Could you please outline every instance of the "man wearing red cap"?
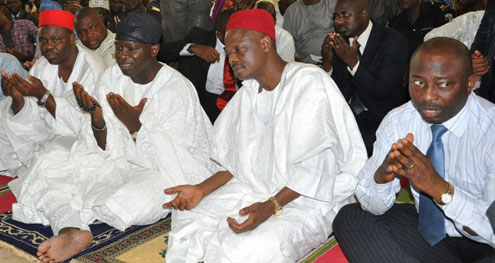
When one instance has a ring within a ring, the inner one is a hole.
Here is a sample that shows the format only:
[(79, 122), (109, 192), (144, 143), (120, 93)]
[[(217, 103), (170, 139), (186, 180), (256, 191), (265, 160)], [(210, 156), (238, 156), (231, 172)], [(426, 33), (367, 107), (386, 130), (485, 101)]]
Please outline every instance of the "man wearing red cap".
[(244, 81), (243, 86), (234, 96), (215, 122), (209, 156), (220, 165), (223, 169), (198, 185), (183, 185), (164, 190), (166, 194), (177, 194), (174, 200), (163, 205), (188, 212), (178, 211), (173, 221), (166, 258), (168, 262), (294, 262), (326, 240), (332, 232), (331, 224), (338, 210), (344, 205), (352, 202), (358, 174), (366, 159), (366, 151), (351, 111), (336, 85), (328, 75), (316, 66), (299, 63), (287, 63), (280, 58), (275, 49), (275, 32), (273, 17), (266, 10), (252, 9), (233, 14), (228, 24), (226, 36), (226, 51), (235, 75)]
[[(74, 17), (70, 12), (57, 10), (45, 10), (40, 15), (39, 43), (43, 57), (39, 59), (30, 71), (29, 82), (14, 74), (8, 76), (4, 71), (2, 75), (2, 90), (8, 97), (0, 102), (0, 146), (2, 150), (0, 154), (0, 170), (7, 174), (21, 177), (24, 171), (29, 167), (35, 150), (40, 143), (58, 136), (64, 136), (75, 137), (80, 129), (83, 114), (77, 106), (72, 89), (72, 83), (76, 81), (84, 84), (91, 93), (95, 83), (105, 68), (104, 62), (99, 56), (76, 47), (73, 26)], [(54, 143), (50, 145), (58, 145)]]
[(115, 55), (118, 65), (112, 66), (102, 74), (95, 95), (87, 94), (86, 87), (74, 82), (73, 88), (76, 100), (87, 117), (76, 142), (71, 145), (40, 151), (39, 157), (33, 160), (31, 169), (23, 178), (12, 181), (9, 185), (18, 201), (12, 209), (14, 219), (26, 223), (40, 223), (51, 226), (54, 235), (39, 245), (37, 254), (42, 262), (58, 262), (73, 256), (87, 247), (93, 239), (88, 225), (97, 219), (122, 231), (133, 225), (151, 224), (166, 216), (171, 211), (160, 206), (174, 197), (163, 194), (163, 189), (185, 183), (198, 183), (211, 175), (213, 166), (208, 154), (211, 125), (200, 105), (193, 85), (180, 72), (156, 61), (161, 33), (161, 25), (148, 13), (143, 10), (129, 13), (116, 27)]

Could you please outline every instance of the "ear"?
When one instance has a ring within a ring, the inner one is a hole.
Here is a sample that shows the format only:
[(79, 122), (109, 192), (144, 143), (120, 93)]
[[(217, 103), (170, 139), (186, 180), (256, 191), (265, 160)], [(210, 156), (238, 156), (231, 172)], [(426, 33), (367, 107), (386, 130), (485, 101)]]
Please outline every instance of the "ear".
[(158, 43), (156, 44), (151, 46), (151, 53), (152, 57), (156, 57), (158, 55), (160, 47), (160, 44)]
[(369, 18), (369, 14), (367, 10), (365, 9), (364, 9), (360, 12), (360, 16), (363, 21), (367, 21)]
[(260, 43), (264, 53), (268, 53), (272, 48), (272, 40), (269, 36), (265, 35), (260, 39)]
[(469, 95), (472, 91), (472, 90), (474, 87), (478, 79), (478, 76), (477, 76), (473, 74), (468, 77), (468, 81), (467, 94)]

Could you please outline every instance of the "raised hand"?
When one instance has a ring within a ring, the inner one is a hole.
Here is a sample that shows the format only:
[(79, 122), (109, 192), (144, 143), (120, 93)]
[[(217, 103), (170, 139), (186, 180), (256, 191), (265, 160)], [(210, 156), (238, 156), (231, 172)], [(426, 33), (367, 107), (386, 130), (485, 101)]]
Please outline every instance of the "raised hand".
[(29, 81), (28, 81), (24, 79), (20, 76), (15, 73), (11, 76), (14, 82), (15, 86), (23, 96), (32, 96), (38, 98), (36, 99), (41, 99), (45, 94), (47, 91), (42, 82), (37, 78), (31, 75), (28, 75), (28, 77)]
[(138, 131), (141, 127), (141, 122), (139, 121), (139, 117), (147, 101), (146, 97), (142, 99), (137, 106), (132, 106), (125, 101), (119, 94), (115, 94), (111, 92), (111, 93), (107, 94), (107, 100), (111, 107), (114, 113), (119, 119), (127, 128), (131, 133)]
[(189, 210), (197, 206), (204, 196), (204, 195), (200, 187), (195, 185), (182, 185), (166, 189), (165, 189), (164, 193), (169, 195), (174, 194), (178, 195), (171, 201), (162, 205), (163, 208), (170, 208), (177, 209), (182, 211), (185, 210)]
[(259, 225), (265, 221), (274, 214), (275, 208), (272, 202), (268, 200), (269, 201), (255, 203), (251, 205), (240, 210), (239, 213), (241, 215), (248, 215), (248, 217), (243, 223), (238, 223), (234, 218), (228, 217), (227, 220), (229, 227), (236, 233), (241, 233), (255, 229)]
[(209, 63), (219, 62), (220, 56), (220, 54), (212, 47), (203, 45), (193, 44), (188, 48), (188, 51), (199, 57)]
[(487, 57), (483, 56), (483, 55), (480, 51), (476, 50), (475, 50), (473, 54), (471, 56), (473, 70), (473, 74), (478, 75), (476, 76), (481, 76), (485, 75), (488, 71), (489, 69), (489, 65)]
[(430, 160), (415, 147), (413, 143), (413, 134), (408, 134), (406, 138), (397, 141), (395, 150), (393, 152), (394, 157), (401, 165), (394, 167), (393, 172), (398, 175), (407, 178), (414, 186), (418, 190), (438, 200), (440, 196), (447, 188), (447, 183), (436, 171)]
[(358, 52), (357, 45), (357, 35), (353, 40), (353, 46), (351, 47), (348, 43), (348, 41), (343, 38), (340, 34), (336, 33), (330, 35), (330, 41), (334, 50), (338, 57), (344, 61), (351, 69), (357, 64), (358, 60), (357, 56)]
[(94, 98), (87, 93), (82, 85), (77, 82), (73, 82), (73, 91), (79, 106), (82, 110), (92, 115), (93, 124), (98, 127), (102, 127), (104, 126), (101, 107), (95, 98)]
[[(12, 103), (11, 108), (14, 114), (17, 114), (24, 106), (25, 100), (24, 102), (24, 97), (21, 93), (16, 87), (16, 83), (13, 77), (8, 75), (5, 71), (1, 70), (0, 73), (2, 76), (2, 81), (1, 85), (2, 87), (2, 91), (5, 96), (10, 96), (12, 99)], [(13, 75), (17, 75), (15, 72)]]
[(332, 52), (332, 44), (330, 40), (332, 34), (335, 34), (333, 33), (328, 33), (323, 42), (321, 50), (322, 58), (322, 68), (327, 72), (329, 72), (332, 68), (333, 53)]

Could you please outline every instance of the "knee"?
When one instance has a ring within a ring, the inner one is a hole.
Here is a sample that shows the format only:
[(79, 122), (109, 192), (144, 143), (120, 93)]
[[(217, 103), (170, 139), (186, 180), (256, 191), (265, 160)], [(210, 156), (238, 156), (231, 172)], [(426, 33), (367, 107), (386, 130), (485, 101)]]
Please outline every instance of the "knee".
[(343, 232), (347, 229), (351, 228), (355, 228), (363, 224), (369, 220), (368, 218), (370, 214), (362, 209), (360, 205), (356, 203), (350, 204), (341, 208), (333, 222), (332, 226), (335, 233)]

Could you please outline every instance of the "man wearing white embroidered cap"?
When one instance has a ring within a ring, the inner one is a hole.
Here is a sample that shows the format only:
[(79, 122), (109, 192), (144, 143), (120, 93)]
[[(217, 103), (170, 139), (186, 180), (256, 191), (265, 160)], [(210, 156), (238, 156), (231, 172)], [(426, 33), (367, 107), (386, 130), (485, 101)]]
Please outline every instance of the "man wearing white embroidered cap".
[(115, 26), (116, 26), (115, 22), (111, 17), (109, 4), (109, 0), (90, 0), (88, 6), (95, 9), (103, 20), (105, 25), (110, 31), (115, 32)]

